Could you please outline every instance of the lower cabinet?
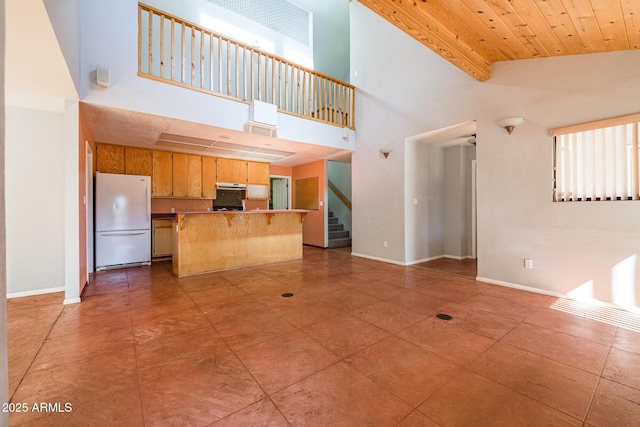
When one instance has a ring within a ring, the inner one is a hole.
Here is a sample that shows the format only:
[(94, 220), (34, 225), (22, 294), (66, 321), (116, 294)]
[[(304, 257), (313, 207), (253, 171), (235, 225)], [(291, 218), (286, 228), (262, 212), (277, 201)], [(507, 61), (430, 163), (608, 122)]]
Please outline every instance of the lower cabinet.
[(172, 220), (152, 220), (152, 227), (153, 231), (152, 240), (152, 257), (161, 257), (172, 256), (173, 247), (172, 240)]

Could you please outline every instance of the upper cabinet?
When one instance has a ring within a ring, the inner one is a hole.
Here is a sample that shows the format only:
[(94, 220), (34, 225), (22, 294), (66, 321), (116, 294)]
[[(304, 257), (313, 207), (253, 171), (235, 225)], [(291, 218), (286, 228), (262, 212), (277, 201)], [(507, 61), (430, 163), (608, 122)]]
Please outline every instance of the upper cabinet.
[(98, 143), (96, 153), (97, 172), (151, 176), (152, 198), (191, 198), (216, 199), (216, 183), (243, 184), (249, 186), (246, 195), (248, 199), (261, 200), (268, 200), (270, 177), (270, 167), (269, 163), (186, 154), (124, 146)]
[(247, 164), (247, 183), (250, 184), (269, 185), (270, 181), (270, 163), (254, 162), (249, 161)]
[(97, 144), (96, 163), (97, 171), (104, 173), (124, 174), (152, 176), (152, 150), (108, 144)]
[(153, 161), (152, 186), (152, 197), (171, 197), (173, 194), (173, 179), (172, 156), (172, 152), (157, 151), (153, 151), (152, 157)]
[(241, 160), (222, 158), (217, 158), (217, 182), (240, 184), (247, 184), (247, 161)]
[(125, 147), (116, 145), (106, 144), (97, 144), (96, 161), (96, 167), (97, 171), (104, 173), (125, 174)]
[(125, 147), (125, 173), (131, 175), (135, 175), (152, 176), (153, 164), (152, 151), (148, 149), (144, 149), (132, 147)]
[(202, 156), (202, 197), (208, 199), (216, 199), (217, 167), (217, 159), (214, 157), (210, 157)]
[(202, 165), (201, 156), (181, 153), (173, 153), (173, 197), (202, 198)]

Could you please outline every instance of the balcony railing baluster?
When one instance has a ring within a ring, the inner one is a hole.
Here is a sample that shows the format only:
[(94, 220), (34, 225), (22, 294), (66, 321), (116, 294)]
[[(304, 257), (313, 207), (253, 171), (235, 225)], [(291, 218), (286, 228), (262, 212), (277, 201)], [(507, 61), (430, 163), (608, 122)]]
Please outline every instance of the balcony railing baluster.
[[(287, 113), (354, 129), (354, 86), (292, 63), (282, 58), (255, 49), (175, 16), (140, 3), (138, 14), (139, 33), (138, 38), (138, 75), (145, 77), (244, 102), (258, 100), (275, 104), (280, 112)], [(170, 58), (170, 72), (165, 69), (166, 58)]]

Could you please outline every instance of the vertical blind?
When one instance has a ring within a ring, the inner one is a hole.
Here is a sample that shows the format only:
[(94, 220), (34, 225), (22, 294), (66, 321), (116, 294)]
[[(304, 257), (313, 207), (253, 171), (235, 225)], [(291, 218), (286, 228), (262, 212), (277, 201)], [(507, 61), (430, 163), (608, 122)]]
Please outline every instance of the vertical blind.
[(638, 135), (640, 123), (640, 114), (627, 116), (553, 130), (554, 142), (554, 201), (640, 200), (639, 164), (640, 160)]

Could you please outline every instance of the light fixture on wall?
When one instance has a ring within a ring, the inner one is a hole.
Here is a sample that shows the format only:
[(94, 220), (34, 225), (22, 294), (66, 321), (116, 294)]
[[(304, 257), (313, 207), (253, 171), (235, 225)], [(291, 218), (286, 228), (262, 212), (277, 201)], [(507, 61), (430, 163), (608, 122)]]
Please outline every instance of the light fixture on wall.
[(387, 156), (392, 152), (393, 148), (393, 145), (389, 144), (379, 149), (379, 151), (383, 156), (384, 154), (385, 159), (389, 157)]
[(509, 118), (503, 119), (497, 122), (497, 124), (501, 127), (505, 128), (509, 134), (511, 134), (515, 127), (520, 125), (523, 123), (524, 119), (521, 117), (511, 117)]

